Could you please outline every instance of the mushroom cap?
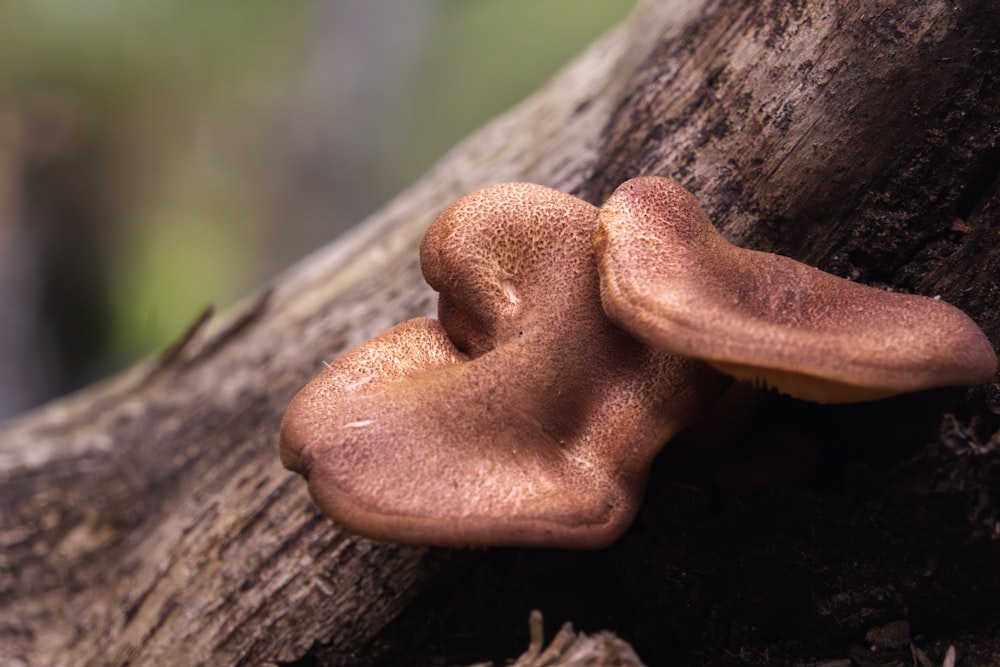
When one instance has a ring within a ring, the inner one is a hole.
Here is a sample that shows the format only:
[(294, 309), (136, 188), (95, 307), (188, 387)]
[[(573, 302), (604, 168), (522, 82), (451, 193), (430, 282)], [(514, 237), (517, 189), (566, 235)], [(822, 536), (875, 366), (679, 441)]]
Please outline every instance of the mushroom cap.
[(515, 545), (601, 547), (616, 539), (634, 518), (652, 457), (675, 432), (694, 421), (717, 395), (723, 379), (703, 364), (650, 349), (611, 325), (600, 308), (597, 276), (591, 247), (596, 209), (577, 198), (534, 184), (504, 184), (471, 193), (444, 211), (429, 229), (421, 247), (422, 268), (429, 283), (440, 292), (440, 321), (419, 317), (396, 326), (336, 360), (292, 400), (281, 426), (281, 456), (285, 466), (304, 475), (317, 506), (343, 526), (366, 537), (401, 543), (443, 545)]
[(786, 257), (735, 247), (718, 233), (693, 196), (673, 180), (647, 176), (622, 183), (600, 210), (595, 245), (604, 309), (614, 322), (651, 346), (671, 353), (704, 360), (727, 374), (765, 384), (795, 397), (824, 402), (860, 401), (939, 386), (980, 384), (992, 380), (998, 360), (986, 336), (966, 314), (939, 299), (883, 291), (842, 279)]

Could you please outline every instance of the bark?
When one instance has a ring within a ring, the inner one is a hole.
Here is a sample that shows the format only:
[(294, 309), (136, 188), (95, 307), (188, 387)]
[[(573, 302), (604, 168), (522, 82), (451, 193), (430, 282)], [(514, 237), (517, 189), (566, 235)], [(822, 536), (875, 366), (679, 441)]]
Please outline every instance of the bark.
[(313, 509), (301, 480), (281, 469), (275, 449), (279, 419), (291, 395), (329, 360), (400, 320), (434, 312), (435, 296), (420, 280), (416, 248), (423, 231), (442, 206), (482, 184), (508, 180), (539, 181), (599, 204), (619, 182), (640, 174), (672, 175), (693, 190), (724, 235), (743, 245), (783, 253), (860, 282), (945, 298), (965, 310), (1000, 342), (1000, 181), (1000, 6), (990, 1), (765, 2), (661, 0), (641, 3), (629, 22), (593, 46), (542, 90), (459, 145), (419, 181), (348, 235), (298, 263), (267, 289), (217, 318), (207, 315), (171, 349), (123, 374), (2, 426), (0, 439), (0, 663), (17, 665), (256, 664), (303, 660), (302, 664), (439, 664), (515, 655), (527, 642), (522, 622), (531, 606), (541, 606), (555, 624), (571, 618), (587, 631), (609, 628), (626, 636), (649, 664), (758, 663), (845, 657), (864, 662), (885, 624), (903, 619), (925, 642), (915, 647), (939, 664), (949, 644), (988, 665), (1000, 614), (989, 602), (1000, 588), (996, 471), (1000, 465), (1000, 388), (940, 392), (851, 408), (822, 408), (770, 397), (735, 441), (742, 450), (803, 443), (821, 460), (804, 481), (741, 492), (724, 481), (733, 453), (659, 464), (637, 527), (608, 552), (577, 554), (500, 550), (473, 552), (403, 548), (360, 540), (340, 530)]

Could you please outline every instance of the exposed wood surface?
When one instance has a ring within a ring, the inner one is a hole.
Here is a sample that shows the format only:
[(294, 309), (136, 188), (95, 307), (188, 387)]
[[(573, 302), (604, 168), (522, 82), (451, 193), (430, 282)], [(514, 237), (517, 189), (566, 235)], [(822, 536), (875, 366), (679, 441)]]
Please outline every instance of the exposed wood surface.
[[(644, 1), (628, 23), (594, 45), (541, 91), (458, 146), (414, 185), (348, 235), (300, 262), (265, 291), (191, 331), (179, 345), (123, 374), (0, 427), (0, 663), (12, 665), (235, 665), (312, 659), (325, 664), (365, 664), (405, 648), (386, 646), (425, 610), (450, 571), (506, 573), (504, 562), (557, 563), (562, 556), (401, 548), (355, 539), (318, 515), (301, 480), (281, 469), (276, 452), (277, 425), (290, 396), (329, 360), (400, 320), (434, 311), (434, 295), (421, 281), (415, 247), (438, 210), (469, 190), (494, 181), (525, 180), (557, 187), (599, 204), (621, 180), (644, 173), (673, 176), (690, 188), (725, 235), (742, 245), (779, 252), (861, 282), (944, 298), (969, 312), (996, 344), (1000, 341), (1000, 5), (990, 0), (842, 2)], [(966, 487), (942, 486), (951, 523), (925, 542), (872, 541), (916, 552), (914, 569), (951, 553), (963, 564), (966, 544), (978, 554), (996, 554), (994, 479), (982, 471), (998, 464), (1000, 388), (864, 407), (860, 411), (792, 413), (821, 420), (870, 419), (884, 426), (915, 411), (954, 440), (909, 441), (906, 456), (930, 456), (920, 448), (975, 443), (980, 449), (938, 458), (940, 476), (965, 475)], [(919, 601), (924, 626), (941, 630), (932, 642), (963, 636), (971, 651), (1000, 621), (1000, 614), (954, 620), (950, 605), (973, 605), (1000, 582), (995, 559), (973, 575), (937, 579), (938, 616), (916, 590), (895, 587), (892, 599), (831, 599), (831, 607), (813, 614), (838, 614), (833, 633), (819, 624), (798, 636), (802, 655), (822, 657)], [(758, 651), (776, 640), (773, 634), (733, 633), (735, 622), (717, 631), (714, 645), (687, 646), (673, 656), (689, 665), (738, 650)], [(820, 586), (850, 576), (839, 569), (872, 554), (812, 552), (805, 537), (801, 551), (776, 549), (776, 559), (808, 554)], [(700, 549), (725, 550), (732, 535), (713, 543), (693, 525), (706, 511), (678, 511), (678, 545), (697, 532)], [(683, 619), (685, 599), (666, 596), (633, 631)], [(636, 567), (663, 567), (653, 556), (642, 556), (641, 534), (627, 538), (613, 558), (637, 557)], [(838, 527), (837, 503), (825, 498), (809, 506), (816, 526)], [(730, 599), (734, 591), (703, 588), (697, 608)], [(977, 488), (985, 508), (977, 514), (960, 505)], [(881, 505), (872, 509), (869, 526), (893, 524)], [(587, 554), (582, 561), (600, 572), (610, 556)], [(766, 512), (746, 522), (767, 533)], [(668, 501), (654, 493), (651, 512)], [(785, 415), (783, 402), (768, 414)]]

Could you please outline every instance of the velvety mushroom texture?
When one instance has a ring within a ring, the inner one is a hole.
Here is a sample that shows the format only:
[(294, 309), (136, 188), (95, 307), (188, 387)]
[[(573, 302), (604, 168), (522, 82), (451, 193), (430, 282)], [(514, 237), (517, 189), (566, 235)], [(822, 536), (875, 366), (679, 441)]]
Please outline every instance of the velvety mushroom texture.
[(304, 476), (317, 506), (339, 523), (362, 536), (400, 543), (444, 545), (517, 545), (600, 547), (616, 539), (631, 522), (643, 492), (647, 471), (656, 452), (679, 430), (694, 421), (718, 397), (722, 377), (702, 363), (653, 350), (613, 326), (602, 312), (592, 243), (597, 209), (574, 197), (538, 185), (505, 183), (471, 193), (445, 210), (430, 227), (421, 246), (421, 265), (427, 282), (440, 293), (439, 321), (420, 317), (400, 324), (336, 360), (294, 398), (283, 419), (280, 440), (282, 462)]
[(949, 304), (936, 299), (879, 290), (841, 279), (786, 257), (734, 247), (717, 232), (693, 196), (673, 180), (656, 177), (642, 177), (622, 183), (600, 210), (595, 244), (604, 308), (614, 322), (651, 346), (683, 356), (702, 359), (728, 374), (774, 387), (795, 397), (824, 402), (860, 401), (939, 386), (981, 384), (994, 379), (997, 358), (986, 336), (969, 317)]

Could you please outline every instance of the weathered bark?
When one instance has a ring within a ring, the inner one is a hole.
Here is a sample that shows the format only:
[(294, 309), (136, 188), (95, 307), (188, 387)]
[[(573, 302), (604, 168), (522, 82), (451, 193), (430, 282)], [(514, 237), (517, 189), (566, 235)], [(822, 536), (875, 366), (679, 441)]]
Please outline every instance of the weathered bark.
[[(350, 234), (293, 267), (269, 288), (218, 319), (207, 320), (174, 348), (120, 376), (4, 425), (0, 437), (0, 663), (40, 665), (161, 664), (257, 664), (311, 656), (324, 664), (366, 664), (391, 653), (397, 663), (415, 626), (441, 631), (442, 620), (426, 621), (429, 608), (460, 607), (469, 619), (496, 619), (507, 605), (532, 604), (537, 574), (595, 578), (566, 583), (589, 593), (542, 590), (542, 607), (561, 596), (590, 606), (569, 610), (595, 624), (613, 626), (658, 659), (693, 663), (740, 653), (748, 661), (845, 655), (871, 626), (908, 616), (928, 638), (931, 653), (955, 641), (976, 652), (1000, 623), (1000, 611), (979, 606), (998, 586), (996, 485), (998, 387), (901, 399), (854, 409), (803, 407), (772, 398), (751, 430), (757, 442), (805, 437), (839, 463), (816, 485), (748, 497), (678, 483), (670, 470), (655, 471), (647, 505), (636, 529), (608, 553), (574, 555), (502, 550), (472, 553), (393, 547), (346, 535), (314, 511), (301, 480), (280, 468), (275, 448), (279, 417), (293, 393), (332, 358), (397, 321), (434, 311), (434, 294), (420, 281), (416, 247), (423, 231), (443, 205), (479, 185), (510, 179), (545, 183), (599, 204), (620, 181), (641, 174), (673, 175), (694, 191), (723, 233), (743, 245), (776, 251), (859, 281), (946, 298), (971, 314), (997, 344), (1000, 339), (1000, 115), (1000, 7), (993, 0), (841, 2), (664, 1), (642, 3), (628, 24), (596, 44), (543, 90), (460, 145), (417, 183)], [(788, 611), (754, 622), (768, 598), (785, 600)], [(518, 589), (502, 605), (491, 587)], [(864, 445), (893, 445), (875, 460)], [(526, 608), (504, 622), (520, 628)], [(446, 655), (467, 659), (469, 646)]]

